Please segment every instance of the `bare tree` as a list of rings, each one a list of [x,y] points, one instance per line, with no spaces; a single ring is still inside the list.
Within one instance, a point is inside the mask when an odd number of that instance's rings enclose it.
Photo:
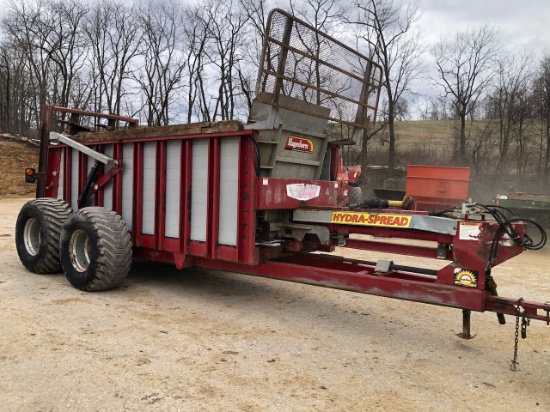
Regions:
[[[291,0],[290,3],[292,14],[302,19],[307,23],[316,29],[330,35],[332,34],[339,17],[336,2],[335,0],[307,0],[304,2],[297,3]],[[309,98],[307,88],[303,89],[304,99],[319,105],[323,103],[321,99],[321,87],[326,87],[331,79],[326,77],[324,73],[321,73],[321,65],[318,59],[322,58],[322,52],[330,49],[326,39],[320,35],[318,31],[315,31],[313,37],[305,39],[298,34],[303,45],[310,55],[316,58],[311,60],[311,64],[307,73],[299,73],[307,78],[307,83],[315,86],[315,91],[313,94],[313,99]]]
[[[29,79],[30,87],[34,90],[33,101],[29,103],[30,118],[34,126],[38,127],[40,109],[49,99],[49,92],[52,81],[51,68],[52,58],[48,44],[52,26],[45,4],[41,1],[35,2],[13,2],[9,3],[9,15],[3,22],[4,30],[9,37],[11,45],[21,51],[25,56],[30,74]]]
[[[546,54],[541,60],[539,67],[536,73],[533,85],[533,101],[535,116],[540,120],[539,124],[540,129],[539,133],[540,139],[539,150],[541,158],[542,168],[542,173],[540,173],[539,178],[543,183],[543,188],[547,191],[550,187],[550,182],[548,178],[550,174],[550,54]]]
[[[239,93],[237,75],[237,68],[243,57],[243,45],[244,27],[249,17],[235,6],[233,0],[225,3],[220,3],[212,0],[207,5],[207,13],[206,17],[209,21],[207,26],[210,40],[208,44],[207,55],[212,66],[217,71],[217,93],[212,95],[213,105],[211,111],[213,120],[219,118],[225,120],[234,118],[239,104]]]
[[[478,123],[476,128],[474,126],[471,134],[472,138],[471,151],[471,165],[476,175],[488,172],[487,166],[494,162],[494,144],[496,132],[496,126],[495,128],[496,121],[492,119],[487,119],[487,121]]]
[[[247,15],[247,24],[244,28],[243,35],[243,41],[248,47],[244,48],[244,58],[237,68],[240,85],[243,94],[246,100],[248,110],[250,110],[255,93],[255,89],[260,60],[264,42],[267,23],[268,12],[271,8],[271,0],[239,0],[241,9]]]
[[[180,81],[187,65],[181,49],[182,43],[180,38],[183,24],[181,10],[178,5],[166,3],[150,2],[140,10],[139,16],[143,37],[141,55],[143,55],[144,63],[141,70],[134,75],[134,79],[138,82],[144,96],[147,115],[147,125],[152,126],[166,125],[170,122],[170,106],[176,99],[175,93],[181,89]]]
[[[126,84],[131,77],[132,63],[138,54],[142,34],[140,30],[139,23],[131,8],[121,3],[102,1],[94,5],[85,20],[85,29],[92,52],[93,65],[97,71],[98,87],[95,98],[96,104],[94,110],[101,111],[105,109],[111,113],[120,115]]]
[[[201,120],[210,120],[210,115],[206,103],[205,67],[206,63],[205,51],[208,42],[209,22],[204,16],[205,12],[201,6],[195,6],[185,10],[184,41],[187,52],[187,57],[186,61],[187,67],[187,122],[190,123],[194,116]]]
[[[0,46],[0,130],[23,135],[28,135],[31,125],[35,120],[29,109],[33,103],[36,96],[35,90],[30,87],[30,83],[31,74],[27,62],[28,62],[26,54],[12,43],[5,41]]]
[[[248,27],[247,26],[248,32],[244,34],[247,44],[254,46],[246,48],[246,52],[250,59],[250,61],[258,68],[266,31],[268,12],[269,14],[271,0],[239,0],[240,8],[247,17]]]
[[[51,2],[46,4],[46,10],[51,17],[50,21],[45,23],[51,26],[46,28],[49,34],[46,40],[43,51],[49,54],[55,65],[56,76],[55,81],[56,90],[52,97],[53,102],[62,106],[74,105],[74,101],[71,101],[71,97],[79,98],[73,95],[72,85],[84,65],[87,52],[84,46],[85,40],[81,28],[83,19],[88,10],[80,2],[73,0],[64,2]]]
[[[387,101],[386,112],[388,127],[388,141],[389,145],[388,164],[390,176],[395,174],[396,160],[396,142],[395,123],[401,114],[399,109],[407,106],[404,103],[407,95],[411,93],[411,87],[414,81],[421,75],[422,63],[421,56],[424,52],[425,47],[418,32],[413,31],[413,26],[420,16],[416,5],[413,1],[371,0],[366,1],[356,0],[355,5],[357,12],[356,17],[347,20],[358,28],[357,35],[368,43],[370,55],[381,64],[384,77],[383,87],[385,91]]]
[[[457,154],[461,162],[466,162],[466,118],[474,109],[476,104],[489,85],[494,75],[494,64],[500,52],[500,47],[496,38],[496,32],[487,25],[476,29],[471,29],[457,34],[453,42],[441,41],[433,47],[432,53],[435,57],[439,76],[436,83],[443,88],[445,96],[452,97],[452,106],[460,122],[457,149]]]
[[[421,98],[421,103],[417,106],[419,110],[421,120],[431,120],[435,121],[448,119],[447,106],[445,99],[445,97],[437,96],[425,96]]]
[[[495,169],[497,175],[503,173],[509,166],[512,145],[517,145],[516,155],[520,157],[515,159],[519,162],[523,161],[525,153],[525,128],[527,119],[529,115],[527,106],[530,75],[528,63],[533,57],[525,53],[519,60],[513,56],[504,56],[497,64],[497,72],[494,90],[489,97],[489,110],[486,117],[496,120],[498,128],[497,132],[498,140],[497,145],[499,154]]]

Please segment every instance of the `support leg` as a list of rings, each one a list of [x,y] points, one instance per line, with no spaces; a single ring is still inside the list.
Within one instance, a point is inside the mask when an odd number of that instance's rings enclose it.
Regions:
[[[471,314],[471,310],[462,309],[463,319],[463,327],[462,334],[459,334],[460,337],[464,339],[470,339],[472,338],[471,334],[470,325]]]

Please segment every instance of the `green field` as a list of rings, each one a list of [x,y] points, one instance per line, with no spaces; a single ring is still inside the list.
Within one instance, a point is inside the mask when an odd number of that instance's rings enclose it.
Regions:
[[[451,120],[442,120],[438,121],[401,121],[396,123],[396,136],[397,142],[400,147],[404,147],[421,144],[427,144],[437,146],[446,146],[452,143],[457,123]]]

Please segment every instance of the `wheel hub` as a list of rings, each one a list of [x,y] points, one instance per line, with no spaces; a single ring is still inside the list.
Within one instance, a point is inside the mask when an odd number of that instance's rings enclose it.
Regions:
[[[71,236],[69,243],[69,253],[70,259],[75,269],[79,271],[79,272],[83,272],[87,270],[90,264],[90,244],[88,234],[84,231],[79,229],[74,232]]]
[[[25,224],[24,233],[24,243],[27,253],[32,256],[36,256],[39,251],[41,240],[40,230],[40,226],[37,220],[31,217]]]

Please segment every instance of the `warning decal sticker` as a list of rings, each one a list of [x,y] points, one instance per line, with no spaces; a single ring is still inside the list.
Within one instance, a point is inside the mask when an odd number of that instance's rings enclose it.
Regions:
[[[481,230],[482,223],[477,222],[461,222],[459,228],[459,240],[478,240]]]

